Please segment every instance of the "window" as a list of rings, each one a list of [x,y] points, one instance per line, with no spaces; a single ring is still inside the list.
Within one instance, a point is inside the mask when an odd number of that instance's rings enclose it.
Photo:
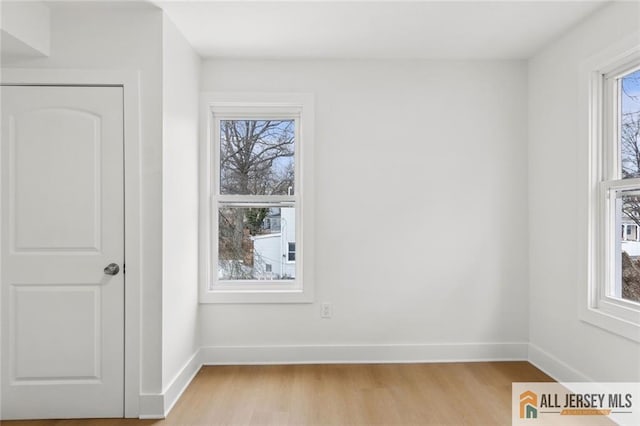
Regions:
[[[624,241],[639,241],[640,237],[639,226],[635,224],[623,224],[622,226],[623,232],[622,237]],[[622,250],[625,251],[625,249],[623,246]],[[625,219],[623,216],[622,220],[624,221]],[[626,250],[629,255],[629,250]]]
[[[606,172],[601,182],[602,194],[604,195],[603,206],[605,210],[603,226],[619,229],[621,225],[626,229],[622,240],[613,235],[604,244],[611,263],[609,267],[610,273],[601,289],[602,297],[612,299],[611,303],[636,309],[635,304],[640,308],[640,242],[638,242],[638,227],[640,221],[640,73],[640,63],[630,70],[627,68],[603,75],[604,101],[605,116],[603,122],[606,133],[603,139],[604,148],[610,152],[603,156],[603,168]]]
[[[276,94],[205,94],[203,105],[206,125],[202,152],[208,153],[203,160],[202,190],[201,250],[202,272],[201,301],[227,303],[312,302],[312,228],[311,224],[312,182],[311,166],[312,154],[312,99],[310,95]]]
[[[590,251],[588,287],[588,305],[582,316],[586,320],[640,342],[640,55],[636,52],[621,56],[591,74],[591,177],[592,187],[591,204]]]
[[[295,242],[289,242],[288,245],[288,255],[287,260],[290,262],[295,262]]]

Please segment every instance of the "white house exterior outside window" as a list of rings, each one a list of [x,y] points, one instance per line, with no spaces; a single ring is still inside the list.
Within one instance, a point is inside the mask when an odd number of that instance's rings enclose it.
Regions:
[[[583,320],[640,342],[640,127],[640,52],[637,46],[622,52],[609,52],[600,57],[590,71],[590,116],[589,127],[590,149],[590,209],[587,302],[581,310]]]
[[[206,93],[202,98],[203,126],[201,165],[201,301],[216,303],[284,303],[311,302],[313,297],[313,218],[313,182],[312,178],[313,132],[313,97],[307,94]]]

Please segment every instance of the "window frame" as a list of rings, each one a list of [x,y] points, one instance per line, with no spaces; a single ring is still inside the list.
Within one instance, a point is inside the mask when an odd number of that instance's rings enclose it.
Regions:
[[[589,141],[588,156],[588,178],[589,184],[588,199],[587,268],[586,285],[581,293],[585,302],[579,304],[580,318],[584,321],[632,340],[640,342],[640,304],[612,297],[609,292],[620,278],[619,264],[620,260],[617,245],[622,239],[615,207],[616,197],[625,191],[640,189],[640,178],[622,179],[620,155],[619,129],[620,105],[619,90],[616,86],[620,78],[640,68],[640,49],[631,38],[620,42],[585,63],[582,69],[587,81],[588,110],[587,135]]]
[[[313,95],[308,93],[264,93],[209,92],[201,94],[200,214],[200,303],[309,303],[313,302],[313,162]],[[293,280],[218,280],[218,207],[235,207],[294,207],[296,218],[295,243],[300,247],[295,266],[297,274]],[[251,120],[274,119],[295,121],[295,145],[294,150],[295,190],[293,195],[242,195],[220,194],[220,120],[245,119]]]

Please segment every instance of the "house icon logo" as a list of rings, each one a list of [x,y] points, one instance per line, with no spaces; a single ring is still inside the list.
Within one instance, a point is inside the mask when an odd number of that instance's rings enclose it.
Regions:
[[[528,390],[520,394],[519,413],[519,417],[522,419],[526,418],[528,419],[532,418],[533,419],[537,418],[538,409],[537,411],[538,399],[537,394]]]

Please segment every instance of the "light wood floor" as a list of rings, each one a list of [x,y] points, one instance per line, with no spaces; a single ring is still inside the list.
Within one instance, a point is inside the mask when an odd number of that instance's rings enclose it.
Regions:
[[[126,420],[79,420],[13,421],[1,422],[7,426],[102,426],[245,425],[382,425],[423,425],[436,424],[459,425],[511,425],[511,382],[553,380],[527,362],[483,362],[481,363],[332,365],[246,366],[219,366],[203,367],[178,402],[166,420],[158,421]]]

